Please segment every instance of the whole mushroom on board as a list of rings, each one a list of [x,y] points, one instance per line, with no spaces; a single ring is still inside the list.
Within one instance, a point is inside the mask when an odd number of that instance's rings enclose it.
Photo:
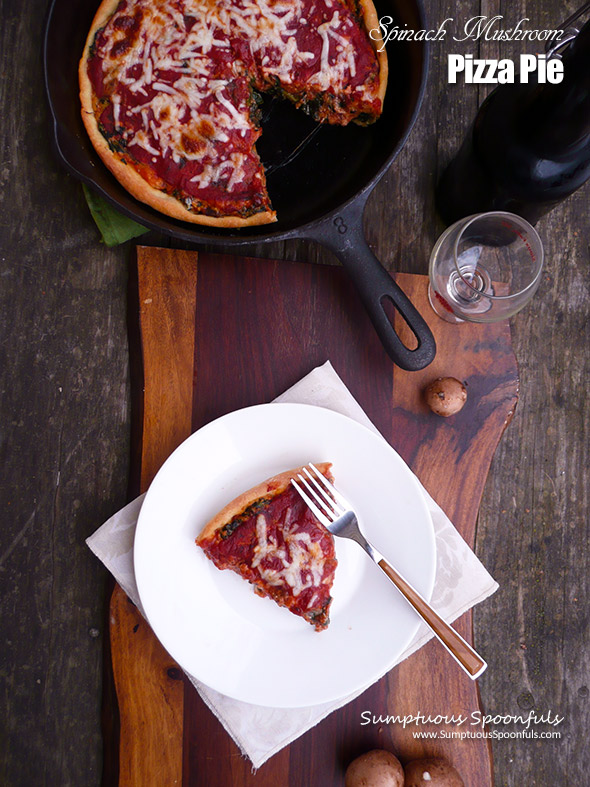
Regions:
[[[345,773],[345,787],[404,787],[404,773],[401,763],[391,752],[381,749],[376,749],[361,755],[350,763]]]
[[[455,378],[451,377],[446,377],[442,378],[438,378],[430,383],[424,390],[424,396],[426,403],[435,414],[445,417],[453,415],[459,412],[465,404],[467,397],[467,393],[465,385]]]
[[[408,763],[404,768],[405,778],[404,787],[464,787],[464,783],[461,777],[457,771],[452,765],[441,758],[432,757],[415,760]]]

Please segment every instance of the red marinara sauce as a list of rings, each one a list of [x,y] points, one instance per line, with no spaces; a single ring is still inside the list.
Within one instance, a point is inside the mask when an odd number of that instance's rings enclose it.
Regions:
[[[269,499],[259,500],[218,530],[208,542],[200,544],[207,555],[219,569],[231,569],[253,584],[257,593],[272,598],[275,602],[307,620],[318,630],[326,629],[329,622],[330,592],[337,563],[332,535],[318,521],[293,488],[289,486],[286,490]],[[259,520],[264,517],[264,524]]]

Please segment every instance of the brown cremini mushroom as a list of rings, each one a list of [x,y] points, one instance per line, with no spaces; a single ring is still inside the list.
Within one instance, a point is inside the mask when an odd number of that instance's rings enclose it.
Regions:
[[[438,378],[430,383],[424,390],[424,396],[427,406],[436,414],[445,417],[453,415],[459,412],[464,405],[467,398],[467,393],[465,385],[455,378],[451,377],[446,377],[442,378]]]
[[[345,773],[345,787],[404,787],[404,774],[402,766],[398,759],[389,751],[381,749],[376,749],[361,755],[350,763]]]
[[[404,768],[405,778],[404,787],[464,787],[464,783],[458,772],[452,765],[441,758],[432,757],[415,760],[408,763]]]

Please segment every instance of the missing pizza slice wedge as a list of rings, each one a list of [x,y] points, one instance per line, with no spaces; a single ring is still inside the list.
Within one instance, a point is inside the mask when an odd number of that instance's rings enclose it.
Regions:
[[[237,497],[205,525],[196,542],[218,569],[230,569],[252,584],[257,594],[271,599],[307,621],[318,631],[328,628],[332,586],[337,563],[333,537],[316,518],[289,482],[303,469],[295,468],[272,477]],[[329,463],[318,463],[318,469],[332,480]]]

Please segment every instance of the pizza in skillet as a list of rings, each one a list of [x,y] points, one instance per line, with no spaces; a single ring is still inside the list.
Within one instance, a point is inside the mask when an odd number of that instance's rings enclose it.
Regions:
[[[268,597],[310,623],[318,631],[328,628],[331,590],[337,563],[333,537],[317,519],[290,483],[290,479],[302,471],[301,467],[272,477],[236,498],[205,525],[196,542],[219,569],[231,569],[251,583],[258,595]],[[331,479],[329,463],[317,464],[318,469]]]
[[[93,21],[79,68],[82,117],[93,145],[108,168],[133,196],[171,217],[206,225],[236,227],[268,223],[276,220],[266,188],[265,173],[254,144],[261,133],[257,112],[262,92],[280,94],[321,122],[340,124],[373,122],[381,113],[387,79],[387,60],[380,41],[372,41],[367,31],[380,28],[372,0],[103,0]]]

